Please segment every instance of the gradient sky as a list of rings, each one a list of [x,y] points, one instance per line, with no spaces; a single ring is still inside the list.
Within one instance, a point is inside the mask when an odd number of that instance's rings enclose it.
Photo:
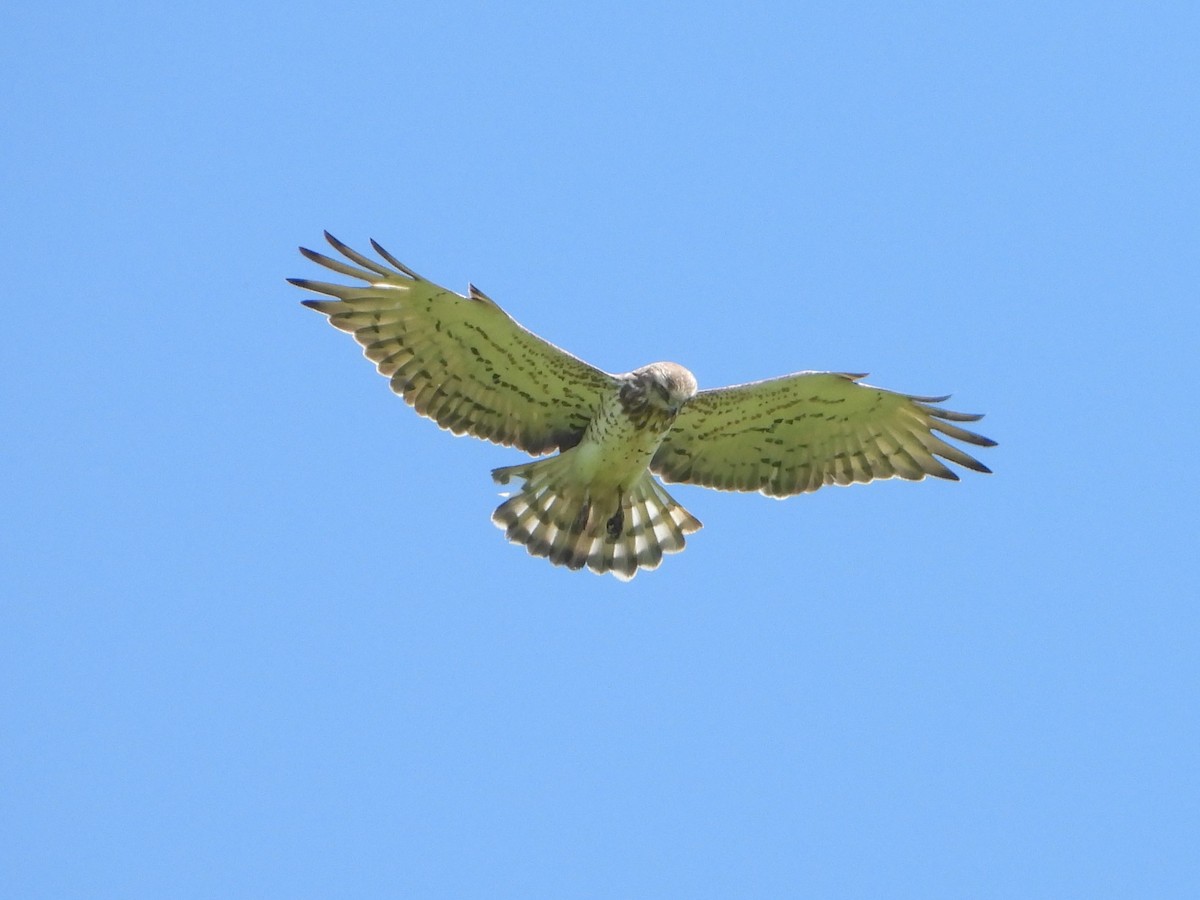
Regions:
[[[0,509],[0,872],[11,897],[1192,897],[1200,880],[1196,396],[1200,285],[1200,18],[1193,3],[278,4],[17,4],[0,14],[3,325]],[[992,476],[828,490],[783,502],[681,486],[671,492],[707,525],[680,554],[630,583],[557,569],[506,543],[488,519],[499,499],[488,469],[521,461],[517,451],[445,434],[394,397],[349,339],[303,308],[285,276],[318,277],[295,246],[320,246],[322,228],[361,248],[373,236],[423,275],[459,291],[471,280],[530,328],[610,372],[675,359],[710,387],[808,368],[871,373],[873,384],[919,394],[955,393],[950,408],[983,413]]]

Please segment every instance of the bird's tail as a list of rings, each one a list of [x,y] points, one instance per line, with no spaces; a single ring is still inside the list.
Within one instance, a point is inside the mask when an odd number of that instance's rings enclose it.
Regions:
[[[655,569],[665,554],[683,550],[686,534],[698,530],[702,524],[672,498],[647,469],[629,490],[597,492],[571,482],[569,457],[559,456],[492,471],[494,480],[505,485],[514,477],[525,480],[521,490],[501,505],[492,514],[492,521],[506,532],[509,541],[525,545],[530,555],[546,557],[554,564],[576,570],[586,566],[595,573],[610,572],[623,581],[631,579],[640,568]]]

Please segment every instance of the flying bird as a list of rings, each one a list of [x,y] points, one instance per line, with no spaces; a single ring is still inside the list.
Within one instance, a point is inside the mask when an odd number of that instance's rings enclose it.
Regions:
[[[463,296],[423,279],[372,240],[371,244],[386,265],[357,252],[325,232],[326,241],[350,263],[301,247],[300,252],[314,263],[364,283],[347,285],[296,278],[291,284],[335,299],[305,300],[303,304],[326,315],[334,327],[352,334],[394,390],[421,414],[457,435],[470,434],[542,458],[492,470],[496,483],[522,482],[491,517],[511,541],[554,564],[632,579],[639,569],[656,569],[665,553],[678,552],[701,524],[654,479],[783,498],[831,484],[845,485],[895,477],[917,481],[927,476],[959,480],[939,458],[985,474],[991,470],[938,434],[983,448],[996,443],[953,423],[977,421],[982,415],[956,413],[937,405],[949,398],[901,394],[861,383],[865,375],[806,371],[757,382],[700,391],[692,372],[672,362],[656,362],[621,375],[604,372],[526,330],[473,284]]]

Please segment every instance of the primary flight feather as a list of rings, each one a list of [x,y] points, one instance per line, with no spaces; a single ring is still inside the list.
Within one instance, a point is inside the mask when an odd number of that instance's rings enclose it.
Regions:
[[[956,424],[982,418],[937,406],[947,398],[904,395],[860,383],[862,375],[805,371],[759,382],[700,391],[691,372],[674,363],[657,362],[624,374],[607,374],[526,330],[472,284],[464,297],[423,279],[372,240],[375,251],[390,267],[355,251],[327,233],[326,239],[349,263],[301,247],[306,258],[364,285],[289,279],[294,285],[335,299],[303,301],[326,316],[334,327],[352,334],[397,394],[444,428],[518,448],[536,456],[558,451],[555,455],[492,471],[497,483],[521,479],[521,490],[498,507],[492,517],[508,538],[556,564],[631,579],[639,569],[657,568],[664,554],[684,549],[685,536],[702,526],[655,479],[784,497],[831,485],[898,477],[916,481],[928,476],[958,480],[941,459],[987,474],[989,468],[941,436],[984,448],[995,443]]]

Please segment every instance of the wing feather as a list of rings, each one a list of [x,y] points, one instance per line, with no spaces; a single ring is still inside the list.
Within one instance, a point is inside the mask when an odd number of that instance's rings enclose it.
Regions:
[[[754,491],[777,497],[813,491],[827,484],[843,485],[897,477],[916,481],[928,476],[957,481],[958,477],[941,459],[984,473],[991,470],[963,450],[942,440],[938,434],[979,447],[994,446],[994,441],[950,423],[978,421],[980,415],[955,412],[936,405],[949,398],[900,394],[857,382],[865,376],[836,373],[802,372],[775,379],[699,392],[683,408],[652,461],[651,468],[666,481],[691,483],[725,490]]]
[[[352,334],[381,374],[388,378],[392,388],[420,413],[457,434],[468,434],[538,454],[576,445],[604,395],[615,387],[616,379],[524,329],[488,297],[472,287],[466,298],[422,278],[372,241],[372,246],[392,269],[352,249],[326,232],[328,243],[355,266],[302,247],[301,254],[318,265],[366,284],[340,284],[304,279],[288,279],[297,286],[335,299],[303,301],[305,305],[326,315],[334,327]]]

